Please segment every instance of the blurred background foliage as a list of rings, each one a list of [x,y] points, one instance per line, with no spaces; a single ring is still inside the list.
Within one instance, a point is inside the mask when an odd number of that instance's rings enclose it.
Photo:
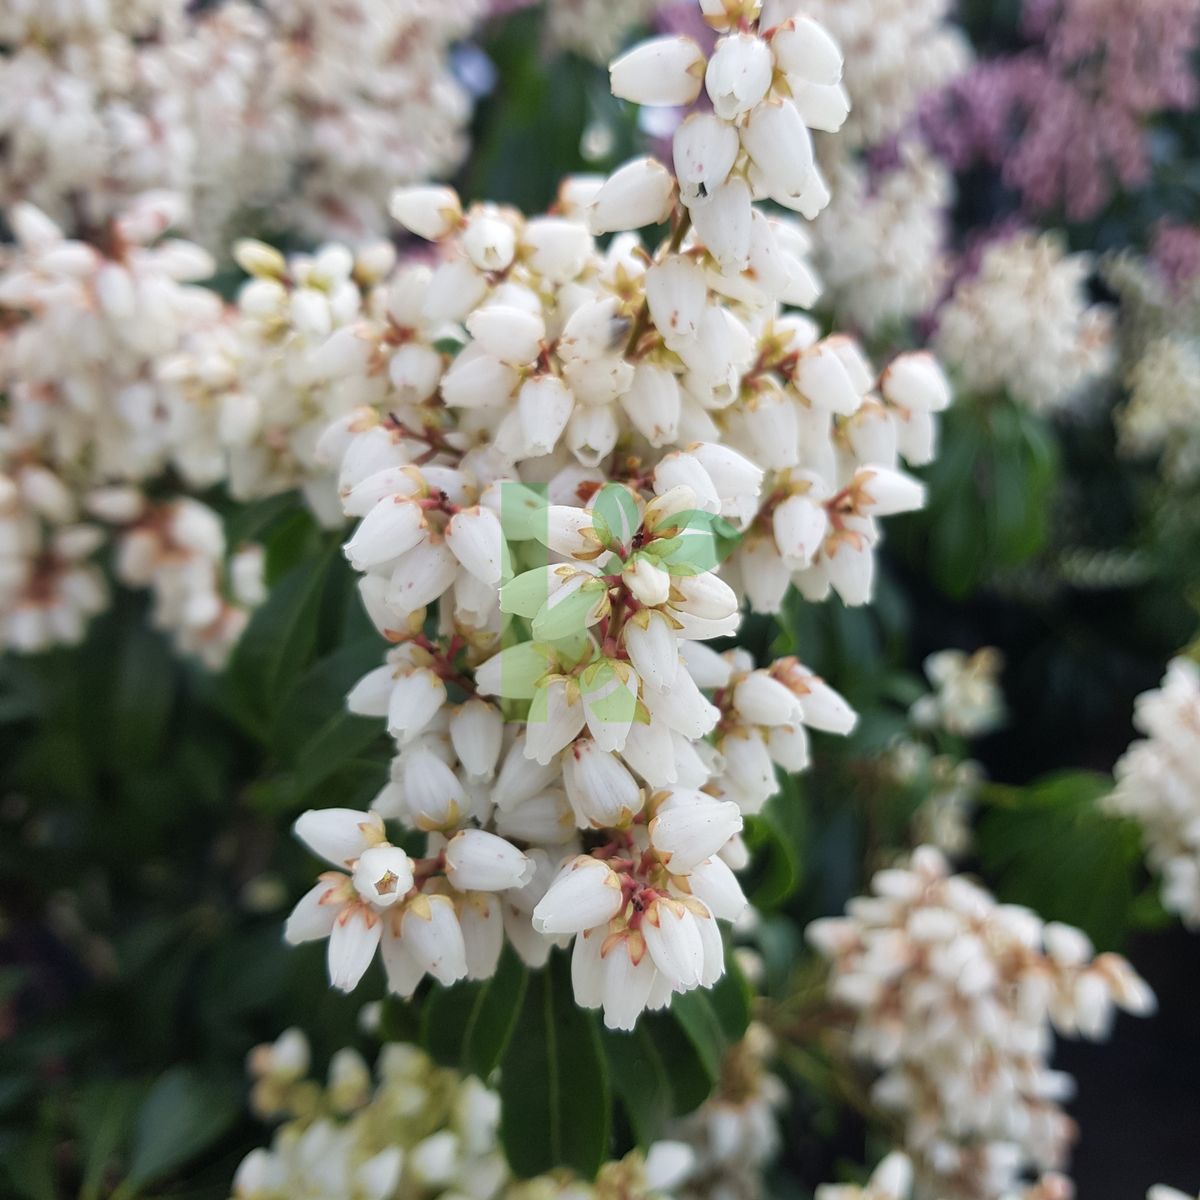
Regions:
[[[174,658],[131,593],[95,624],[82,648],[0,663],[0,1195],[222,1199],[238,1161],[263,1133],[245,1114],[244,1056],[294,1023],[310,1034],[317,1063],[357,1039],[361,1001],[328,990],[320,948],[285,949],[279,931],[289,904],[308,884],[312,864],[288,833],[292,819],[311,804],[364,806],[387,777],[387,747],[377,723],[346,715],[340,697],[379,656],[337,542],[284,497],[228,513],[231,544],[252,537],[266,545],[272,590],[225,675],[216,679]],[[1075,1173],[1084,1198],[1140,1194],[1147,1182],[1117,1162],[1132,1120],[1164,1169],[1193,1145],[1200,1107],[1186,1077],[1200,1057],[1194,1009],[1200,954],[1163,918],[1132,828],[1097,811],[1114,761],[1130,740],[1132,701],[1196,635],[1200,556],[1197,496],[1163,491],[1154,468],[1117,460],[1110,421],[1054,425],[1001,397],[970,397],[949,414],[925,512],[893,522],[878,603],[868,611],[793,603],[780,623],[755,618],[745,640],[761,659],[792,652],[838,686],[863,717],[852,739],[819,741],[813,769],[750,822],[748,893],[768,914],[752,938],[763,959],[765,1002],[795,1035],[784,1064],[793,1097],[772,1197],[804,1196],[845,1163],[870,1159],[863,1124],[805,1034],[815,968],[803,950],[802,926],[860,892],[883,847],[904,843],[923,785],[899,786],[878,762],[905,728],[925,656],[944,647],[996,646],[1003,655],[1008,725],[971,748],[985,770],[970,868],[1003,897],[1084,928],[1102,948],[1124,947],[1161,994],[1163,1017],[1136,1030],[1124,1022],[1112,1046],[1065,1051],[1087,1107]],[[507,959],[500,988],[464,985],[387,1007],[383,1033],[419,1039],[438,1061],[486,1070],[538,1041],[529,1013],[551,1006],[563,1019],[569,1088],[547,1094],[545,1079],[503,1072],[507,1121],[533,1128],[505,1132],[515,1168],[533,1173],[564,1160],[582,1166],[652,1137],[665,1115],[695,1108],[715,1078],[722,1048],[743,1031],[751,1004],[741,977],[645,1022],[635,1040],[604,1034],[572,1006],[558,959],[539,977]],[[495,85],[475,118],[475,151],[459,182],[464,196],[545,208],[563,172],[607,170],[627,157],[642,136],[595,66],[567,55],[546,62],[533,11],[518,14],[465,54]],[[1115,199],[1093,222],[1065,226],[1072,249],[1145,248],[1160,217],[1200,220],[1200,123],[1187,115],[1158,121],[1152,185]],[[959,229],[998,222],[1017,206],[995,175],[975,168],[960,178]],[[1017,1],[963,0],[962,17],[982,51],[1017,47]],[[568,1144],[549,1146],[537,1120],[558,1105]]]

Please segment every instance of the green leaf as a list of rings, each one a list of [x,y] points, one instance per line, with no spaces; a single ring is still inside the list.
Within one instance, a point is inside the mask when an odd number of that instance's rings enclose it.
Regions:
[[[646,1032],[664,1063],[670,1063],[669,1079],[672,1115],[681,1116],[694,1111],[709,1097],[719,1076],[711,1066],[711,1056],[704,1054],[680,1024],[677,1014],[669,1012],[643,1013],[637,1028]]]
[[[488,982],[477,1002],[465,1035],[463,1063],[464,1068],[486,1079],[500,1063],[511,1039],[522,1007],[528,982],[528,972],[510,945],[506,940],[495,974]]]
[[[1043,779],[1024,789],[991,787],[983,793],[990,805],[980,821],[976,844],[984,872],[1002,900],[1028,905],[1046,919],[1065,922],[1082,928],[1100,948],[1117,948],[1138,918],[1137,890],[1142,869],[1138,834],[1131,824],[1106,814],[1096,803],[1113,789],[1109,776],[1083,772],[1063,772]]]
[[[805,804],[795,777],[781,775],[782,791],[768,801],[759,814],[746,820],[746,838],[748,846],[754,854],[753,866],[743,885],[754,907],[765,910],[776,908],[788,899],[801,883],[803,872],[803,853],[808,840]]]
[[[430,1055],[440,1064],[488,1078],[501,1061],[520,1014],[527,984],[527,971],[512,948],[506,941],[495,973],[486,983],[465,981],[448,988],[434,986],[426,998],[421,1014],[420,1042]]]
[[[733,953],[731,946],[727,945],[725,952],[725,973],[705,994],[720,1026],[724,1038],[731,1044],[738,1041],[744,1036],[752,1018],[753,990],[743,974]]]
[[[376,636],[350,644],[318,662],[300,678],[276,712],[270,738],[273,749],[292,769],[298,800],[319,786],[381,738],[385,729],[378,718],[363,718],[347,711],[344,699],[352,686],[370,669],[380,665],[380,643]]]
[[[227,690],[238,715],[247,718],[261,733],[269,716],[310,663],[315,646],[322,595],[334,555],[333,547],[318,557],[304,561],[294,568],[273,588],[266,602],[255,612],[232,657],[227,673]]]
[[[128,630],[113,664],[114,675],[108,709],[111,761],[125,771],[152,764],[164,748],[171,719],[176,687],[176,665],[161,636],[139,626]]]
[[[495,659],[499,672],[498,694],[507,699],[533,700],[539,693],[538,684],[553,667],[556,657],[554,649],[544,643],[524,642],[503,649]]]
[[[518,1176],[529,1179],[558,1167],[568,1167],[590,1180],[607,1157],[611,1115],[608,1077],[594,1014],[576,1005],[570,978],[569,958],[556,951],[544,970],[531,976],[511,1040],[502,1062],[500,1089],[502,1102],[501,1135],[510,1166]]]
[[[137,1118],[132,1160],[125,1183],[127,1187],[140,1188],[171,1173],[209,1147],[234,1125],[240,1111],[241,1087],[234,1081],[207,1075],[188,1067],[175,1067],[160,1076],[141,1106]]]
[[[545,541],[547,536],[548,504],[545,485],[526,485],[511,481],[502,481],[495,485],[500,489],[500,516],[502,532],[506,540],[512,542]],[[541,550],[537,555],[543,562],[546,558],[545,551]]]
[[[628,488],[621,484],[611,483],[604,486],[595,499],[592,508],[595,531],[602,545],[614,550],[619,547],[627,551],[641,522],[641,518],[638,503]]]
[[[77,1114],[80,1136],[82,1171],[79,1200],[98,1200],[104,1193],[104,1182],[117,1154],[126,1144],[132,1130],[134,1118],[145,1091],[144,1086],[132,1081],[96,1081],[86,1085],[79,1098]]]
[[[504,585],[500,590],[500,606],[503,613],[524,617],[531,620],[537,616],[549,598],[549,580],[547,571],[542,567],[521,573]]]
[[[462,981],[447,988],[435,983],[426,997],[421,1016],[421,1045],[440,1065],[457,1068],[461,1065],[465,1052],[465,1034],[484,989],[484,984],[473,981]]]
[[[566,586],[549,599],[534,619],[532,630],[535,637],[540,641],[550,642],[579,635],[593,624],[607,595],[607,586],[603,580],[592,577],[572,592]]]
[[[643,1020],[631,1033],[603,1030],[601,1037],[614,1091],[624,1110],[639,1146],[646,1150],[659,1136],[664,1123],[673,1107],[670,1078],[651,1032]]]
[[[724,1052],[727,1042],[720,1021],[709,1000],[705,991],[697,989],[684,993],[677,993],[671,998],[670,1011],[694,1046],[708,1074],[715,1080],[719,1075]]]

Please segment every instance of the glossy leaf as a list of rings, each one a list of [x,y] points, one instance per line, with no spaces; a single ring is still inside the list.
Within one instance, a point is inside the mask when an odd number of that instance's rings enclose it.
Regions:
[[[578,1007],[573,997],[568,956],[555,952],[546,968],[530,977],[509,1047],[502,1061],[500,1090],[502,1102],[501,1137],[511,1167],[518,1176],[529,1178],[561,1166],[572,1168],[586,1179],[591,1179],[607,1156],[611,1113],[608,1075],[594,1013]]]

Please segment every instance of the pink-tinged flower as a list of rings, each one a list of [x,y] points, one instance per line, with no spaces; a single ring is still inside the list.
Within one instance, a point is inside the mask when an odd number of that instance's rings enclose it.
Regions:
[[[1164,219],[1155,227],[1151,252],[1154,265],[1174,295],[1182,294],[1200,279],[1200,225],[1190,225]]]
[[[977,158],[1001,167],[1005,182],[1020,193],[1028,209],[1063,210],[1071,220],[1088,220],[1106,204],[1115,186],[1131,189],[1146,181],[1149,169],[1145,119],[1160,111],[1192,109],[1200,95],[1191,62],[1200,34],[1200,9],[1195,0],[1026,0],[1024,29],[1042,44],[1013,56],[984,63],[932,104],[925,123],[941,153],[960,168]]]

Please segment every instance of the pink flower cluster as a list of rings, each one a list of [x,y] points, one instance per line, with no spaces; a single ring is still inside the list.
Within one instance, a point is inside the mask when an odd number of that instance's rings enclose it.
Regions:
[[[1134,188],[1146,181],[1150,165],[1145,123],[1150,115],[1167,110],[1190,110],[1200,98],[1191,62],[1200,36],[1200,0],[1024,0],[1023,31],[1038,43],[1017,54],[984,62],[935,100],[926,115],[926,129],[941,154],[958,169],[980,159],[1002,168],[1004,181],[1019,193],[1030,211],[1062,210],[1070,220],[1088,220],[1105,205],[1115,186]]]
[[[1165,282],[1173,295],[1181,295],[1193,287],[1200,278],[1200,225],[1190,225],[1170,220],[1163,220],[1155,228],[1151,252],[1151,258],[1158,273]]]

